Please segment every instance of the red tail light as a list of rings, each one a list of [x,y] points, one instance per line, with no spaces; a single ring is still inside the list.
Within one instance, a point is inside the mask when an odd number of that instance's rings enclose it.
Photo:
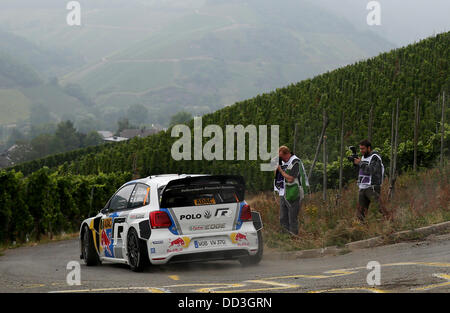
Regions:
[[[167,213],[162,211],[153,211],[155,212],[150,212],[150,223],[152,228],[167,228],[171,226],[172,224],[170,219]]]
[[[249,205],[247,204],[243,206],[241,210],[240,219],[244,221],[248,221],[252,220],[251,209]]]

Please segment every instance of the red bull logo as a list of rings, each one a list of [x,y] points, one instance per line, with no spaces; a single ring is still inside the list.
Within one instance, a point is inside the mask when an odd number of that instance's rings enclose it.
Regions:
[[[248,245],[247,235],[240,233],[232,233],[230,236],[232,243],[240,245]]]
[[[188,237],[179,237],[174,240],[170,241],[169,246],[167,250],[167,252],[169,252],[182,251],[183,249],[188,247],[190,243],[190,238]]]
[[[182,238],[178,238],[170,242],[169,247],[169,248],[173,246],[184,246],[185,244],[184,240]]]
[[[105,249],[106,249],[110,256],[111,255],[112,255],[111,251],[109,246],[111,245],[111,241],[107,234],[105,230],[102,230],[101,239],[101,246]]]

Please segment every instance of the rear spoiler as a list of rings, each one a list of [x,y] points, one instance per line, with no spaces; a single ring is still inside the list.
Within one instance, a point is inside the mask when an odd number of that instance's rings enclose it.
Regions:
[[[229,189],[231,188],[235,190],[236,194],[240,201],[243,201],[245,196],[245,182],[243,177],[239,175],[210,175],[208,176],[204,176],[186,177],[187,178],[176,179],[169,182],[164,189],[161,196],[161,207],[165,207],[165,195],[175,192],[192,191],[198,190],[201,191],[206,191],[209,189]]]

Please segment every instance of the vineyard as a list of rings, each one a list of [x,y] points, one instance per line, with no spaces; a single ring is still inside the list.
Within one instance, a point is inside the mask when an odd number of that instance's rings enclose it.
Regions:
[[[340,143],[341,124],[344,125],[344,146],[355,145],[362,139],[370,137],[375,149],[381,153],[385,167],[389,168],[391,149],[391,123],[393,108],[399,102],[398,161],[397,171],[401,173],[413,168],[415,105],[416,101],[420,102],[417,147],[417,162],[419,169],[434,166],[440,154],[441,138],[442,95],[450,90],[449,62],[450,58],[450,31],[425,40],[331,72],[240,102],[213,113],[203,116],[203,128],[212,123],[223,127],[227,125],[280,125],[280,143],[293,147],[295,138],[296,153],[304,162],[307,173],[310,169],[321,132],[323,111],[327,113],[329,124],[326,130],[327,142],[327,186],[334,189],[339,185]],[[98,211],[118,185],[130,178],[165,173],[239,174],[244,176],[248,190],[254,192],[272,189],[272,173],[259,171],[260,161],[174,161],[170,153],[173,142],[178,138],[172,138],[170,129],[149,137],[126,142],[82,149],[20,164],[1,173],[0,212],[2,231],[0,241],[14,238],[5,238],[6,233],[19,238],[33,228],[37,233],[74,228],[83,217]],[[310,178],[313,192],[322,189],[323,162],[317,162]],[[344,158],[343,181],[348,184],[355,177],[354,167]],[[444,124],[444,154],[449,157],[450,135],[450,124]],[[444,116],[448,122],[449,109],[445,105]],[[297,123],[299,132],[294,137],[294,130]],[[193,120],[189,126],[193,128]]]

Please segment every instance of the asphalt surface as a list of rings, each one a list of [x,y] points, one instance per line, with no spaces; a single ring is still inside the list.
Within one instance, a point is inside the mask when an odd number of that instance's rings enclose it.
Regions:
[[[77,240],[71,240],[7,250],[0,258],[0,292],[232,292],[382,292],[450,292],[450,235],[431,236],[426,240],[418,242],[410,242],[354,251],[343,255],[297,260],[278,259],[269,252],[258,266],[243,267],[236,261],[218,261],[148,267],[143,273],[134,273],[125,265],[106,263],[93,267],[87,267],[79,258],[79,244]],[[70,261],[80,262],[81,285],[68,285],[66,278],[70,271],[65,268]],[[380,285],[370,286],[367,282],[367,277],[373,269],[367,270],[367,264],[371,261],[380,262]]]

